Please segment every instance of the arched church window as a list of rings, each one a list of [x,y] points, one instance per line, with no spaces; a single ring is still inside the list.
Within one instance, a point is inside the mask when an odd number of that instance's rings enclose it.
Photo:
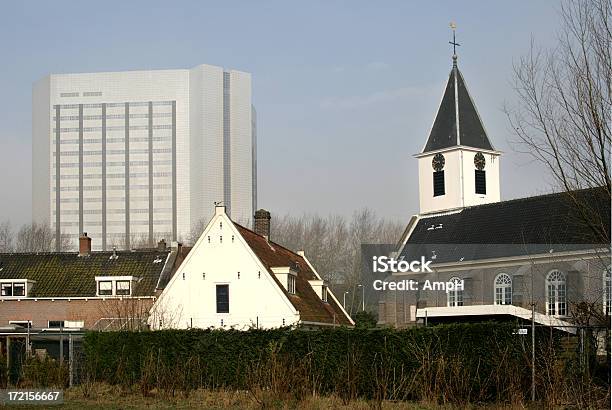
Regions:
[[[567,316],[566,286],[566,277],[564,273],[558,270],[553,270],[547,275],[546,282],[546,311],[547,315],[556,316]]]
[[[508,305],[512,304],[512,280],[509,275],[504,273],[500,273],[495,279],[494,287],[495,295],[495,305]]]
[[[452,277],[449,281],[454,285],[452,290],[448,290],[447,295],[447,305],[450,307],[463,306],[464,302],[463,298],[464,294],[463,288],[464,287],[460,286],[462,282],[460,278],[456,277]]]

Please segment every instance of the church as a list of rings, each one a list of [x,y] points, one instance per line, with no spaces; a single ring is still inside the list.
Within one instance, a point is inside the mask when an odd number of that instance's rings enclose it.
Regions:
[[[573,333],[584,318],[585,309],[601,318],[600,323],[608,323],[611,307],[610,252],[610,198],[604,189],[596,188],[501,201],[500,170],[501,151],[497,150],[486,131],[454,55],[449,78],[430,133],[421,152],[417,154],[420,210],[410,220],[392,256],[401,260],[417,260],[423,256],[431,260],[431,272],[392,273],[385,280],[399,282],[409,280],[421,283],[432,281],[458,284],[444,291],[419,288],[413,291],[379,291],[379,324],[397,327],[451,322],[497,320],[535,321],[537,325],[553,327]],[[591,228],[594,223],[608,236],[600,236]]]

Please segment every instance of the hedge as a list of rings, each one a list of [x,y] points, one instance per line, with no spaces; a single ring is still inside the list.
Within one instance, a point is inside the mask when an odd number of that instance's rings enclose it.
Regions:
[[[163,380],[172,382],[173,389],[212,388],[252,389],[254,384],[263,385],[283,367],[285,372],[278,376],[288,385],[287,390],[302,388],[322,394],[335,393],[350,397],[401,399],[429,399],[441,402],[514,400],[513,395],[529,392],[530,338],[514,334],[516,326],[511,323],[492,323],[458,324],[402,329],[356,329],[338,328],[313,331],[284,329],[239,331],[233,330],[169,330],[145,332],[89,332],[84,337],[84,349],[87,369],[92,378],[112,383],[160,387]]]

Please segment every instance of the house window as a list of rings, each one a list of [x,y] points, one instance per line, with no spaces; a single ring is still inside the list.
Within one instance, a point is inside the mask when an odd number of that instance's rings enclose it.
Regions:
[[[1,284],[0,291],[0,295],[3,297],[25,297],[27,290],[25,281],[19,281],[17,282],[5,282]]]
[[[323,286],[322,289],[322,300],[323,302],[327,302],[328,291],[326,286]]]
[[[486,193],[486,178],[485,171],[483,170],[477,170],[479,169],[475,170],[475,193],[477,194],[481,194],[485,195]]]
[[[295,294],[296,292],[296,277],[290,274],[288,276],[287,274],[288,282],[288,292],[291,294]]]
[[[1,286],[1,295],[4,296],[13,296],[13,290],[12,283],[3,283]]]
[[[104,296],[108,295],[112,295],[112,281],[99,281],[98,284],[98,295]]]
[[[456,277],[450,279],[450,282],[454,285],[452,290],[448,290],[447,294],[447,298],[448,306],[451,307],[464,306],[463,295],[463,283],[461,279]]]
[[[433,188],[434,196],[440,196],[445,195],[445,186],[444,171],[434,171],[433,176]]]
[[[556,316],[566,316],[567,312],[566,291],[566,279],[565,274],[557,270],[553,270],[547,275],[546,282],[546,311],[547,315]]]
[[[603,281],[603,288],[604,292],[603,296],[604,308],[604,315],[612,315],[612,285],[611,270],[611,266],[604,270]]]
[[[63,328],[64,326],[64,321],[55,320],[52,320],[48,321],[48,327],[51,328]]]
[[[24,328],[32,328],[32,321],[29,321],[26,320],[22,321],[9,321],[9,324],[13,324]]]
[[[495,278],[495,305],[508,305],[512,304],[512,280],[508,274],[502,273]]]
[[[216,285],[216,303],[217,313],[229,313],[229,285],[226,284],[222,285]]]
[[[25,284],[23,283],[14,283],[13,286],[13,296],[25,296]]]
[[[129,295],[131,294],[131,290],[130,281],[125,280],[121,280],[116,282],[116,295]]]

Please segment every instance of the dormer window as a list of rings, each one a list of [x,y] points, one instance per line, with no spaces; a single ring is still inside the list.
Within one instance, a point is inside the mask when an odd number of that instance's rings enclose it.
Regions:
[[[296,280],[295,276],[291,275],[289,275],[288,278],[288,292],[291,294],[295,294],[296,292]]]
[[[271,269],[279,281],[285,288],[289,294],[296,294],[296,282],[297,272],[294,268],[286,266],[287,267],[272,267]]]
[[[13,296],[13,287],[12,283],[3,283],[1,289],[1,295],[4,296]]]
[[[308,281],[312,288],[319,297],[323,302],[327,302],[328,294],[328,285],[324,280],[316,279],[314,280],[310,280]]]
[[[123,281],[117,281],[116,284],[116,295],[127,296],[131,295],[131,282],[126,280],[121,280]]]
[[[106,277],[97,277],[95,278],[97,286],[97,296],[131,296],[132,292],[132,284],[135,278],[131,276],[108,276]]]
[[[7,279],[3,280],[0,280],[0,297],[16,298],[27,297],[29,291],[32,287],[35,282],[30,280],[22,279]]]
[[[98,295],[103,296],[110,296],[113,294],[113,290],[112,281],[98,281]]]

